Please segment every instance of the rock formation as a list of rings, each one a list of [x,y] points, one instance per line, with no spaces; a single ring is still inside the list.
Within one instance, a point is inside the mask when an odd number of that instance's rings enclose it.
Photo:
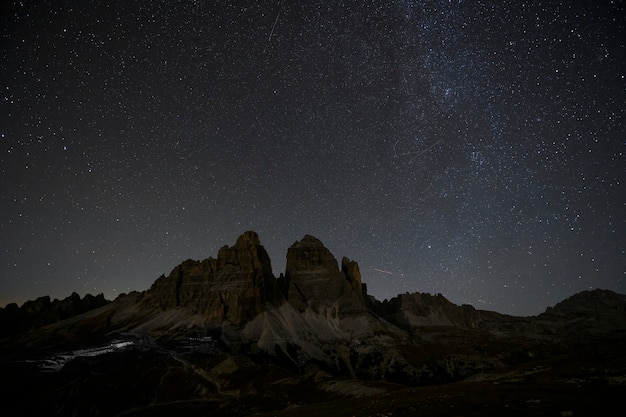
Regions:
[[[342,269],[340,270],[336,259],[319,239],[306,234],[301,241],[296,241],[288,250],[285,275],[280,284],[286,298],[298,311],[302,312],[309,308],[318,313],[329,313],[335,316],[342,316],[366,312],[362,283],[358,264],[344,257],[342,261]]]
[[[288,248],[286,271],[278,280],[273,276],[269,258],[255,232],[245,232],[232,247],[223,246],[215,259],[187,260],[156,280],[149,290],[122,295],[110,304],[101,297],[72,295],[61,302],[45,296],[19,307],[14,303],[0,310],[0,369],[8,385],[4,396],[12,401],[3,415],[252,415],[281,409],[302,415],[330,414],[327,407],[333,400],[361,392],[381,395],[356,403],[364,408],[347,407],[343,400],[336,407],[347,415],[373,415],[372,406],[379,406],[377,414],[389,415],[394,408],[408,414],[448,415],[452,409],[445,391],[459,381],[458,390],[482,416],[486,411],[484,399],[502,401],[494,416],[516,411],[521,415],[553,415],[568,388],[567,401],[581,400],[575,415],[597,415],[597,404],[609,399],[616,408],[624,392],[626,329],[626,296],[599,289],[578,294],[535,317],[515,317],[453,304],[440,294],[408,293],[380,302],[366,295],[357,263],[344,257],[340,263],[318,239],[308,235]],[[416,386],[438,384],[431,404],[446,407],[430,414]],[[325,407],[311,412],[302,406],[319,398]],[[503,401],[490,392],[497,387],[507,390]],[[459,402],[454,410],[474,410]],[[388,390],[402,390],[397,397],[388,396]],[[112,395],[102,397],[102,386]],[[476,402],[475,392],[485,396]],[[473,385],[475,394],[466,395]]]
[[[195,314],[205,315],[208,324],[220,325],[224,321],[237,325],[243,324],[260,313],[267,302],[274,302],[276,298],[276,280],[272,272],[271,264],[268,254],[260,243],[258,236],[255,232],[249,231],[240,236],[233,247],[224,246],[219,251],[217,259],[209,258],[202,261],[188,260],[174,268],[170,274],[157,279],[148,292],[149,302],[163,310],[175,308],[183,308]]]
[[[535,330],[544,333],[565,335],[575,333],[579,335],[584,334],[626,334],[626,295],[620,294],[606,290],[597,289],[592,291],[583,291],[572,296],[551,307],[547,308],[545,312],[537,316],[534,321]]]
[[[454,326],[475,328],[482,319],[482,313],[469,305],[457,306],[440,294],[434,295],[416,292],[401,294],[391,299],[380,302],[374,299],[369,299],[370,308],[382,317],[399,326],[408,329],[423,326]]]

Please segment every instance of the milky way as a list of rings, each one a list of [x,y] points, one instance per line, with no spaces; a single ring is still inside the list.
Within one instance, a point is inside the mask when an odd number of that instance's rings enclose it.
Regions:
[[[626,66],[623,2],[487,1],[283,1],[100,2],[32,1],[12,2],[0,19],[2,39],[0,125],[0,306],[48,294],[61,299],[73,291],[114,297],[123,292],[147,289],[156,278],[187,258],[205,259],[246,230],[255,230],[271,256],[275,275],[283,272],[287,247],[307,233],[316,236],[339,258],[346,256],[358,262],[369,292],[380,300],[405,292],[441,293],[453,302],[516,315],[536,314],[575,292],[598,287],[626,293]]]

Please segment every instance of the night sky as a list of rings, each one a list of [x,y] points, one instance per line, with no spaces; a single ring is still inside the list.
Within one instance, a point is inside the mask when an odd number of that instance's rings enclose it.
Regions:
[[[108,299],[133,290],[142,291],[185,259],[206,259],[247,230],[255,230],[271,257],[275,276],[284,271],[287,248],[306,234],[317,236],[339,260],[343,255],[358,262],[370,294],[381,300],[406,292],[441,293],[454,303],[516,315],[533,315],[577,292],[598,287],[626,293],[626,35],[623,1],[326,1],[304,0],[246,1],[23,1],[7,4],[1,17],[0,180],[0,306],[48,295],[54,298],[103,292]]]

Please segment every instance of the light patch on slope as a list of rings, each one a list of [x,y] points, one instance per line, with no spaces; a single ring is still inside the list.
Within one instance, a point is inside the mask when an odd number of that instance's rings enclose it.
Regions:
[[[272,351],[278,344],[286,353],[286,345],[291,344],[298,345],[303,352],[312,358],[323,359],[325,355],[321,347],[326,343],[342,342],[347,344],[356,337],[365,337],[370,334],[367,318],[362,316],[353,318],[339,319],[328,309],[323,315],[308,309],[303,313],[298,312],[290,303],[284,303],[279,307],[270,307],[246,325],[241,334],[243,339],[257,342],[257,346],[263,350]]]

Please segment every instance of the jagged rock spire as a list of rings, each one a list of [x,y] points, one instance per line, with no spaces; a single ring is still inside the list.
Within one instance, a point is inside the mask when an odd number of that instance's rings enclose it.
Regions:
[[[305,235],[302,240],[295,242],[288,250],[285,277],[281,286],[287,299],[299,312],[310,308],[317,312],[327,311],[339,315],[343,315],[365,311],[365,306],[360,275],[357,264],[344,258],[342,262],[342,270],[340,270],[337,260],[319,239],[309,235]]]
[[[252,319],[264,309],[266,303],[274,301],[276,290],[276,281],[272,273],[271,262],[256,233],[249,230],[240,236],[233,247],[225,246],[219,250],[217,259],[209,258],[202,261],[188,260],[174,268],[169,275],[160,277],[149,290],[150,300],[162,309],[185,308],[193,313],[205,315],[208,322],[219,326],[224,320],[237,325]]]
[[[175,267],[170,274],[157,279],[148,292],[147,302],[162,309],[182,308],[194,314],[204,315],[207,323],[218,325],[225,321],[235,325],[241,325],[253,319],[269,305],[278,306],[286,301],[301,312],[310,309],[318,313],[327,313],[335,317],[364,312],[366,307],[358,264],[346,258],[342,259],[341,270],[335,256],[316,238],[307,234],[288,249],[285,275],[277,281],[273,275],[270,259],[257,234],[252,231],[247,231],[239,237],[233,246],[224,246],[219,250],[217,259],[209,258],[202,261],[188,260]]]

